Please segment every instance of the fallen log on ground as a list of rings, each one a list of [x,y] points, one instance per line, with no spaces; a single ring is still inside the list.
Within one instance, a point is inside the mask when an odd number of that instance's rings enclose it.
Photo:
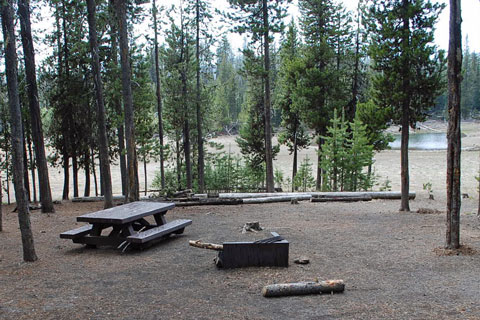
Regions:
[[[276,197],[291,196],[298,197],[303,195],[304,196],[310,196],[314,193],[310,192],[277,192],[273,193],[219,193],[219,198],[245,199],[250,198],[255,198]]]
[[[97,196],[93,197],[76,197],[72,198],[72,202],[97,202],[104,201],[104,197],[102,196]],[[125,196],[113,196],[113,200],[116,201],[120,201],[125,199]]]
[[[289,192],[267,193],[220,193],[218,198],[242,199],[257,198],[280,197],[299,197],[303,196],[320,197],[335,197],[339,196],[344,197],[359,197],[368,195],[372,197],[372,199],[401,199],[401,192],[389,191],[366,191],[364,192]],[[415,199],[416,193],[414,192],[409,192],[409,199]]]
[[[192,194],[192,189],[185,189],[187,190],[182,190],[175,192],[174,192],[172,196],[175,198],[177,197],[181,197],[189,194]]]
[[[223,249],[223,245],[211,243],[202,242],[201,240],[195,240],[197,241],[190,240],[189,243],[189,245],[195,247],[204,249],[208,249],[218,251],[222,251]]]
[[[291,196],[276,196],[268,197],[248,198],[242,199],[244,204],[253,204],[266,203],[285,202],[289,202],[293,199],[295,199],[299,201],[304,200],[309,200],[312,198],[311,195],[293,195]]]
[[[184,207],[194,206],[215,205],[238,205],[243,203],[242,199],[231,199],[210,198],[206,199],[200,199],[197,201],[175,202],[176,207]]]
[[[311,198],[311,202],[350,202],[367,201],[371,201],[373,197],[369,196],[365,195],[366,196],[362,196],[350,197],[351,196],[345,197],[324,197],[314,198],[316,197]]]
[[[265,297],[277,297],[281,296],[304,295],[312,294],[331,293],[336,293],[343,292],[345,287],[343,280],[325,280],[327,281],[313,282],[285,283],[286,284],[274,284],[265,286],[262,290],[262,295]]]

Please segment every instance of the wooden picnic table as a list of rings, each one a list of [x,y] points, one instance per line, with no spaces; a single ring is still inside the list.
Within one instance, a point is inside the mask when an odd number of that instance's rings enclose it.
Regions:
[[[75,243],[79,243],[86,244],[93,247],[106,245],[119,247],[130,243],[138,245],[146,244],[158,238],[167,237],[172,234],[179,234],[183,233],[185,227],[191,224],[192,220],[182,219],[167,222],[165,218],[166,212],[175,207],[175,203],[169,203],[149,202],[139,201],[83,215],[77,217],[77,222],[87,222],[87,225],[61,233],[59,238],[70,239]],[[144,219],[149,216],[153,216],[155,223],[153,224]]]

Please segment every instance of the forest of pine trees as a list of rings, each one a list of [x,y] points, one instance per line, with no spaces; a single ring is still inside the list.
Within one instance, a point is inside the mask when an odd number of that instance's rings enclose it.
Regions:
[[[293,160],[292,190],[298,189],[294,183],[298,165],[297,152],[311,144],[319,147],[315,189],[352,190],[372,188],[370,173],[366,176],[360,172],[371,168],[373,152],[386,148],[389,139],[380,133],[391,123],[401,124],[408,138],[408,127],[429,117],[447,119],[446,54],[434,45],[433,30],[442,7],[429,1],[391,0],[380,5],[374,1],[362,1],[355,12],[347,11],[341,3],[333,0],[298,0],[299,17],[292,20],[286,15],[287,1],[254,1],[230,0],[228,12],[216,12],[209,0],[184,0],[171,7],[163,7],[160,1],[150,3],[122,0],[75,1],[71,0],[0,0],[2,7],[2,66],[0,76],[0,176],[6,197],[11,201],[11,182],[15,180],[15,194],[25,189],[25,202],[40,200],[45,213],[53,210],[47,165],[63,171],[63,199],[80,196],[105,195],[105,207],[113,206],[110,165],[119,164],[123,193],[127,201],[135,201],[153,185],[163,193],[190,188],[198,192],[226,190],[273,190],[275,170],[273,163],[280,146],[272,144],[272,135],[278,135],[278,142],[287,145]],[[480,118],[480,53],[471,52],[467,40],[464,50],[461,108],[463,120]],[[237,135],[243,158],[235,158],[218,146],[217,154],[207,153],[208,138],[221,134]],[[41,37],[38,30],[31,31],[30,14],[35,21],[49,10],[51,14],[46,34]],[[244,35],[243,49],[237,51],[226,35],[226,30]],[[146,163],[160,160],[161,169],[155,178],[147,176]],[[408,157],[402,153],[402,161],[407,167],[401,177],[408,195]],[[224,185],[218,183],[218,171],[229,175]],[[43,54],[34,58],[34,50],[40,47]],[[357,161],[344,161],[350,152]],[[144,181],[139,180],[139,170],[144,170]],[[84,175],[84,186],[79,184],[79,175]],[[408,203],[402,203],[402,209],[409,210]],[[221,28],[213,20],[225,22]]]
[[[35,37],[34,46],[49,48],[33,68],[38,94],[29,91],[32,72],[28,51],[18,50],[18,94],[23,117],[25,182],[29,199],[33,201],[51,197],[42,159],[64,171],[63,198],[110,194],[108,166],[96,167],[104,162],[119,164],[122,181],[122,193],[132,200],[138,199],[139,191],[147,191],[154,180],[156,188],[165,189],[165,175],[175,180],[167,183],[173,189],[193,188],[198,191],[210,190],[204,167],[213,165],[205,154],[208,138],[220,134],[239,134],[238,141],[245,157],[243,163],[265,176],[262,186],[267,187],[273,174],[270,164],[279,147],[268,143],[272,134],[279,136],[279,142],[287,145],[293,157],[293,182],[297,168],[297,152],[311,143],[323,147],[334,110],[343,111],[346,122],[354,121],[358,103],[387,110],[365,124],[367,131],[376,131],[372,126],[399,120],[394,101],[377,94],[383,84],[378,76],[387,70],[374,59],[392,54],[379,47],[381,40],[389,37],[373,27],[377,18],[381,21],[389,8],[375,8],[375,2],[361,2],[355,12],[347,11],[341,4],[331,0],[299,1],[299,17],[288,24],[284,3],[231,1],[231,9],[223,14],[214,11],[208,1],[189,0],[168,9],[153,1],[153,6],[122,1],[82,2],[65,0],[32,1],[30,11],[37,20],[43,4],[52,12],[51,27],[41,42]],[[423,40],[412,40],[430,46],[430,55],[438,56],[425,71],[425,88],[432,88],[429,98],[414,99],[421,104],[410,106],[416,121],[430,117],[446,119],[447,100],[445,54],[433,45],[433,34],[429,31]],[[463,120],[480,118],[480,54],[469,50],[468,39],[464,51],[461,107]],[[0,162],[5,194],[10,197],[10,184],[13,174],[6,78],[2,70],[0,77]],[[415,3],[420,18],[423,13],[426,24],[411,25],[412,30],[434,23],[440,7],[432,7],[428,0]],[[223,30],[211,22],[221,18],[244,38],[243,49],[235,50]],[[157,177],[147,177],[146,163],[161,160],[162,165]],[[318,166],[316,189],[324,187],[322,166]],[[414,6],[408,1],[391,1],[391,6]],[[377,151],[387,146],[379,141],[370,141]],[[21,19],[23,1],[13,5]],[[150,26],[142,35],[134,30],[140,26]],[[144,170],[145,180],[139,182],[138,170]],[[39,113],[33,112],[35,103],[33,97],[37,97]],[[79,186],[79,175],[84,175],[85,186]],[[42,155],[43,144],[48,148],[48,156]],[[323,153],[319,152],[316,162],[322,163]],[[40,128],[45,140],[37,139]],[[131,69],[125,74],[124,64]],[[87,11],[94,20],[87,20]]]

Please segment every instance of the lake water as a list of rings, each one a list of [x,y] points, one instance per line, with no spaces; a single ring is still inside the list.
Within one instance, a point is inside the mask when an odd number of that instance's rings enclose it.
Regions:
[[[409,135],[409,149],[426,150],[440,150],[447,149],[447,138],[445,133],[416,133]],[[400,149],[401,145],[401,135],[394,135],[395,140],[388,145],[393,149]]]

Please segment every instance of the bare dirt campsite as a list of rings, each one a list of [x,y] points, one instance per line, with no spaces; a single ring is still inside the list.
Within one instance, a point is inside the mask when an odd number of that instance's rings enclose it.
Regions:
[[[75,219],[78,215],[102,209],[103,203],[73,203],[68,201],[56,206],[56,213],[48,215],[33,211],[31,216],[36,248],[40,260],[34,263],[21,263],[21,246],[17,218],[12,206],[4,207],[4,232],[0,233],[0,318],[5,319],[334,319],[480,319],[480,220],[476,215],[478,201],[474,176],[478,169],[478,151],[471,151],[479,145],[478,124],[464,124],[462,191],[470,195],[462,201],[461,240],[464,245],[460,255],[442,250],[445,234],[445,150],[411,150],[411,186],[418,196],[411,203],[412,213],[399,213],[400,200],[379,200],[351,203],[313,203],[303,200],[297,205],[286,203],[176,208],[167,212],[166,219],[190,219],[194,222],[182,233],[145,250],[121,252],[110,248],[91,249],[58,237],[61,232],[80,226]],[[251,241],[268,237],[273,230],[290,242],[289,268],[257,267],[233,269],[218,269],[213,262],[217,252],[188,246],[189,239],[216,243],[231,241]],[[264,298],[260,291],[267,284],[322,280],[341,279],[345,281],[345,290],[342,294]],[[376,155],[375,172],[383,177],[391,177],[393,191],[398,189],[397,175],[398,150],[388,150]],[[249,221],[259,221],[264,231],[241,233],[242,226]],[[421,185],[429,180],[432,184],[436,200],[430,200]],[[305,265],[294,264],[294,259],[305,256],[311,261]],[[281,153],[277,161],[287,163],[288,154]]]
[[[0,236],[0,318],[7,319],[480,319],[480,279],[480,221],[474,214],[462,214],[461,239],[470,249],[463,255],[445,255],[441,248],[444,242],[445,228],[444,200],[431,201],[419,195],[412,203],[412,209],[428,208],[437,213],[423,214],[415,212],[398,213],[399,200],[378,200],[353,204],[343,203],[258,204],[233,206],[212,206],[176,208],[167,213],[167,220],[189,218],[194,222],[183,235],[175,236],[144,251],[132,251],[121,254],[117,249],[90,249],[58,237],[59,233],[77,226],[74,218],[83,213],[102,209],[102,203],[65,203],[56,206],[56,213],[47,216],[37,212],[32,213],[32,223],[39,261],[34,263],[20,263],[20,236],[17,220],[11,206],[7,207],[4,231]],[[213,263],[216,252],[188,246],[188,240],[201,240],[217,243],[235,240],[253,240],[268,237],[270,231],[276,231],[290,242],[289,268],[265,268],[217,269]],[[317,280],[344,279],[346,287],[343,294],[266,298],[261,295],[262,286],[275,283]],[[258,220],[265,230],[257,233],[240,233],[244,222]],[[475,211],[477,203],[475,199],[464,199],[464,212]],[[293,259],[306,255],[311,261],[306,265],[293,264]]]

